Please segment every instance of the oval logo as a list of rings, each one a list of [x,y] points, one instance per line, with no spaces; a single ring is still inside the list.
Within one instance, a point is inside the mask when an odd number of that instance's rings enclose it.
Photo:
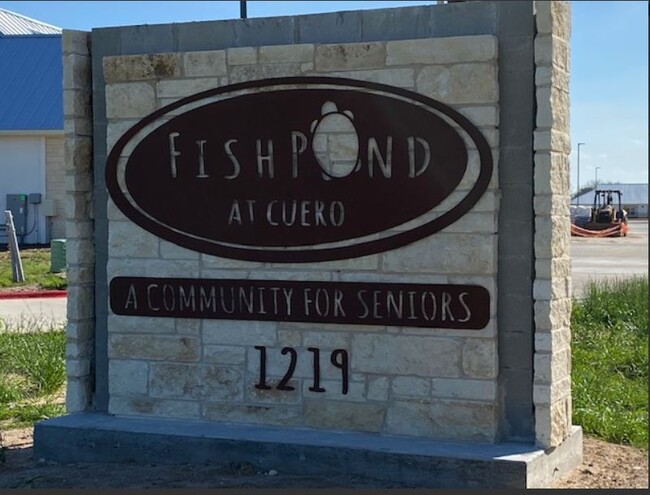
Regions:
[[[107,186],[113,201],[128,218],[155,235],[190,249],[219,256],[252,261],[289,262],[321,261],[357,257],[400,247],[441,230],[469,211],[487,189],[493,169],[491,151],[484,137],[465,117],[446,105],[413,92],[380,84],[337,78],[300,78],[258,80],[214,89],[178,101],[146,117],[121,137],[109,154],[106,171]]]

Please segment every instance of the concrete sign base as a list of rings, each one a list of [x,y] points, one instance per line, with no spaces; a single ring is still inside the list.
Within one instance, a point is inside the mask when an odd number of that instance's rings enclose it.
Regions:
[[[260,471],[276,470],[282,473],[330,477],[338,475],[361,476],[377,482],[376,486],[384,486],[387,482],[406,487],[431,488],[533,488],[548,487],[581,463],[582,429],[573,425],[570,436],[558,447],[545,452],[532,444],[516,443],[486,443],[433,441],[429,439],[355,432],[216,423],[212,422],[136,418],[84,413],[70,415],[38,423],[35,429],[35,458],[45,458],[60,462],[127,462],[137,459],[139,463],[172,464],[196,464],[213,463],[219,465],[241,462],[252,464]]]

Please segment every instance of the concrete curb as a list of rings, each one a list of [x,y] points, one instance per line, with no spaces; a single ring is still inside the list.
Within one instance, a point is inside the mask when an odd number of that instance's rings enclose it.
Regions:
[[[42,291],[14,291],[0,292],[0,300],[5,299],[13,299],[36,298],[46,298],[63,297],[67,297],[67,290],[44,290]]]

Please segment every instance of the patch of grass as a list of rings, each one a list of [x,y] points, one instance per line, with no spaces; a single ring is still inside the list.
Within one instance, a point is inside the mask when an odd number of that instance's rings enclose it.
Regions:
[[[63,414],[64,410],[62,399],[66,376],[65,367],[65,331],[61,328],[51,328],[47,330],[33,330],[0,328],[0,426],[8,428],[12,428],[31,425],[35,421]]]
[[[21,258],[26,281],[20,284],[13,282],[10,255],[8,251],[0,252],[0,288],[6,288],[26,286],[32,286],[44,289],[64,289],[68,286],[65,274],[50,273],[50,248],[43,248],[39,249],[27,249],[21,250]]]
[[[590,284],[583,300],[574,302],[572,317],[572,385],[574,422],[582,426],[585,432],[601,437],[608,441],[648,448],[648,277],[638,277]]]

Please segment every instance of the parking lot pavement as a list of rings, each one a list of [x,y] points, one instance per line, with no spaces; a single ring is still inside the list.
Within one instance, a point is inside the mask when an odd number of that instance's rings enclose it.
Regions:
[[[54,298],[36,298],[14,299],[0,299],[0,322],[4,322],[7,327],[13,329],[47,329],[53,326],[58,326],[64,323],[66,319],[67,297],[56,297]]]
[[[628,237],[610,238],[593,238],[571,237],[572,276],[573,296],[580,298],[590,280],[598,280],[630,277],[636,275],[648,275],[648,220],[630,220]]]

